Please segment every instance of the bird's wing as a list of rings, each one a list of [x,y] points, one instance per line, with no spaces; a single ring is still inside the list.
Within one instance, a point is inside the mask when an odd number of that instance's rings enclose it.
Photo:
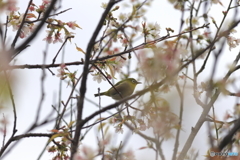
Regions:
[[[131,86],[127,83],[120,83],[117,85],[115,85],[115,87],[117,90],[117,91],[113,88],[112,87],[113,91],[112,89],[112,95],[119,95],[119,93],[124,97],[129,96],[127,95],[132,94],[129,92],[131,92],[130,88]]]
[[[120,81],[118,82],[114,85],[115,87],[121,84],[123,81]]]

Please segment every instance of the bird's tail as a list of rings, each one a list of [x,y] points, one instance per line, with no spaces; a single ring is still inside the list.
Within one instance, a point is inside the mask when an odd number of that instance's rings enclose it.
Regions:
[[[96,97],[100,96],[105,95],[105,92],[101,92],[101,93],[94,94],[95,98]]]

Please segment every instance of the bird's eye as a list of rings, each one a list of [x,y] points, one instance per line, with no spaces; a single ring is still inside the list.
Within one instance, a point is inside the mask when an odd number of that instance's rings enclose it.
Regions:
[[[132,80],[133,83],[136,83],[136,80]]]

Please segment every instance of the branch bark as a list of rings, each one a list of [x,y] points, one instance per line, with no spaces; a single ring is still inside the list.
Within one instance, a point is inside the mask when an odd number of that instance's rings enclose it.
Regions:
[[[75,134],[73,140],[71,150],[71,160],[73,160],[73,158],[76,152],[77,152],[78,144],[80,138],[81,130],[84,124],[83,122],[82,124],[82,115],[84,104],[84,102],[86,90],[87,77],[89,72],[90,59],[92,50],[95,43],[95,41],[101,29],[108,14],[113,6],[120,1],[110,0],[94,32],[91,38],[86,51],[85,60],[83,71],[83,75],[80,88],[80,96],[77,101],[77,117]]]

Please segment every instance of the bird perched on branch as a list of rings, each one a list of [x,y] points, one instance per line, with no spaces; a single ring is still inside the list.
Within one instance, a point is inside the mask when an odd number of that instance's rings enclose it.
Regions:
[[[134,91],[137,84],[141,84],[142,83],[137,81],[133,78],[127,78],[127,79],[120,81],[113,86],[115,87],[112,87],[107,91],[95,94],[94,95],[95,97],[100,96],[108,96],[114,99],[115,100],[119,100],[126,97],[130,96]]]

